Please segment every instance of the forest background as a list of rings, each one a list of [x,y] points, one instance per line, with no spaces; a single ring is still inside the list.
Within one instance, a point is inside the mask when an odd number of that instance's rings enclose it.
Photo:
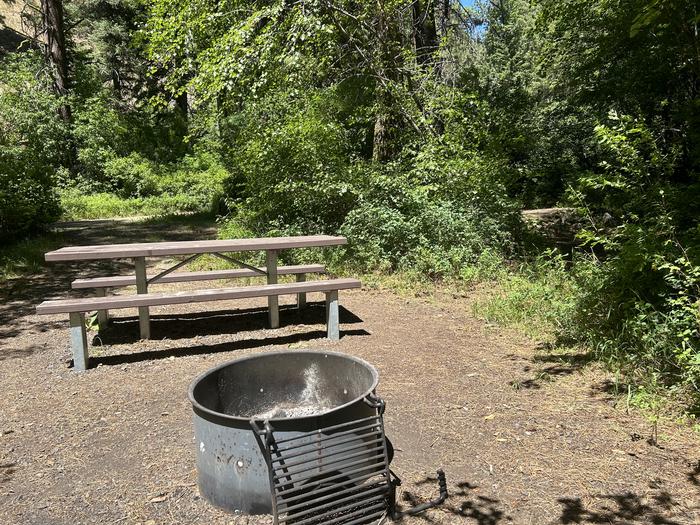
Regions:
[[[0,119],[0,260],[3,278],[30,271],[44,249],[56,241],[46,229],[54,220],[205,212],[217,217],[221,237],[323,233],[346,235],[348,248],[325,256],[337,272],[398,276],[400,282],[428,282],[480,292],[476,312],[496,322],[518,326],[547,343],[546,351],[563,353],[576,349],[615,372],[617,390],[630,402],[657,412],[663,407],[692,418],[700,412],[700,97],[700,17],[697,2],[677,0],[492,0],[468,6],[449,0],[70,0],[4,1],[1,6]],[[565,246],[539,234],[523,218],[522,209],[563,207],[579,219],[575,243]]]

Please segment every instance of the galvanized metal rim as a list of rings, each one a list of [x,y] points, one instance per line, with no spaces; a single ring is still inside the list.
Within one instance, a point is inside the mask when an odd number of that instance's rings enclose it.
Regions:
[[[328,415],[352,405],[374,393],[379,382],[379,374],[375,367],[366,361],[357,357],[339,352],[315,351],[304,350],[302,351],[282,351],[266,352],[243,357],[226,362],[208,370],[196,377],[190,385],[188,392],[188,398],[195,409],[216,417],[237,422],[248,422],[251,418],[235,416],[214,411],[201,405],[194,397],[194,389],[202,380],[226,367],[243,362],[268,356],[279,355],[297,355],[301,354],[330,356],[334,356],[353,361],[366,367],[371,373],[373,378],[371,387],[361,395],[348,402],[328,410],[316,413],[312,415],[301,417],[272,418],[268,421],[292,421],[313,419],[322,416]]]

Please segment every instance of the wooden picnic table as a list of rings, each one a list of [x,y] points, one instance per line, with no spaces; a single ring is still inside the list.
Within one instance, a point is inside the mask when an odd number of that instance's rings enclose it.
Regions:
[[[262,276],[266,276],[268,284],[276,284],[278,276],[277,269],[278,250],[300,248],[334,246],[346,244],[346,237],[323,235],[306,236],[190,241],[174,241],[65,247],[45,254],[45,260],[49,262],[68,262],[126,258],[133,259],[134,264],[137,294],[148,294],[148,285],[194,260],[203,254],[212,254],[231,263],[254,271]],[[155,276],[148,279],[146,271],[146,257],[174,256],[175,255],[187,255],[185,259]],[[265,270],[252,266],[225,254],[247,251],[266,251],[266,266]],[[139,311],[139,322],[141,338],[150,339],[150,319],[148,306],[140,306]],[[279,325],[279,313],[278,296],[268,296],[270,326],[276,329]]]

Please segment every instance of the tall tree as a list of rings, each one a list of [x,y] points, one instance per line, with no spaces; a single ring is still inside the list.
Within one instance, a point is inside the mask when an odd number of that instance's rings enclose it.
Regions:
[[[45,56],[51,67],[55,92],[64,99],[59,111],[65,123],[70,123],[72,119],[72,114],[70,105],[66,99],[70,88],[68,59],[65,35],[63,8],[62,0],[41,0],[41,9],[46,39]]]
[[[414,0],[412,8],[413,22],[413,38],[416,57],[419,64],[424,65],[429,64],[432,60],[438,48],[438,37],[436,25],[435,8],[436,0]]]

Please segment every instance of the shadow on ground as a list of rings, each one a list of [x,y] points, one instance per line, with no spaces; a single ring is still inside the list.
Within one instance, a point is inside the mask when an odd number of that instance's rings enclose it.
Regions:
[[[524,358],[520,356],[510,355],[511,360],[523,360],[531,363],[524,366],[522,370],[530,376],[509,381],[510,385],[517,389],[537,389],[541,388],[543,384],[555,381],[560,378],[568,376],[581,370],[593,360],[593,355],[589,352],[581,352],[577,353],[540,353],[531,359]],[[552,349],[545,345],[538,349],[540,352]]]
[[[262,307],[236,310],[222,310],[197,313],[157,315],[151,315],[151,338],[173,340],[190,338],[202,335],[214,335],[263,330],[268,327],[268,308]],[[124,344],[136,342],[139,338],[138,317],[113,318],[109,325],[95,336],[93,344]],[[325,303],[308,303],[306,308],[300,311],[293,305],[280,306],[280,327],[293,326],[303,329],[300,325],[325,324],[326,307]],[[340,305],[340,323],[351,324],[361,323],[362,319]]]
[[[669,493],[662,491],[648,498],[643,498],[638,495],[628,492],[620,494],[600,495],[595,498],[605,501],[600,509],[588,509],[584,507],[580,498],[561,498],[557,500],[563,507],[561,515],[557,522],[563,525],[578,524],[607,524],[630,525],[634,523],[650,523],[656,525],[682,525],[683,522],[677,521],[670,514],[673,508],[679,506]]]
[[[659,491],[651,495],[643,497],[630,492],[594,496],[601,503],[594,508],[587,508],[579,497],[563,497],[556,500],[562,507],[560,516],[549,523],[565,525],[582,524],[604,524],[631,525],[641,523],[657,525],[682,525],[688,521],[678,521],[678,510],[685,508],[666,491]],[[467,518],[477,525],[495,525],[512,523],[513,518],[506,513],[500,500],[473,493],[479,486],[466,482],[461,482],[450,486],[450,495],[447,501],[438,508],[445,512],[463,518]],[[404,504],[397,505],[400,510],[424,503],[425,498],[420,498],[411,492],[403,492]],[[433,519],[429,512],[415,516],[426,523],[441,523],[444,521]],[[689,475],[689,479],[695,484],[699,484],[700,462]],[[432,484],[437,488],[437,478],[427,477],[416,485]],[[649,488],[657,489],[653,484]]]
[[[90,357],[90,368],[100,365],[106,365],[111,366],[146,361],[166,359],[172,357],[178,357],[210,354],[270,346],[279,346],[295,344],[326,337],[326,331],[314,330],[315,331],[280,336],[248,339],[209,345],[199,345],[158,350],[142,351],[137,351],[133,353]],[[365,330],[341,330],[341,338],[347,336],[362,336],[371,335]]]
[[[0,485],[9,482],[12,478],[13,475],[16,470],[16,463],[9,462],[11,463],[0,463]]]
[[[0,349],[0,362],[11,359],[24,358],[29,356],[42,349],[38,346],[32,345],[24,348],[14,348],[12,347],[8,348]]]
[[[688,473],[687,478],[689,482],[698,487],[700,487],[700,460],[698,460],[692,470]]]
[[[456,483],[457,491],[453,491],[455,485],[450,486],[450,492],[448,500],[438,508],[447,513],[464,518],[468,518],[477,525],[497,525],[504,522],[512,521],[502,508],[500,500],[469,493],[479,487],[468,482]],[[425,502],[409,491],[405,491],[402,495],[407,505],[397,505],[400,510],[409,508]],[[438,482],[436,477],[430,476],[416,483],[418,485],[434,485],[436,492],[434,497],[437,497]],[[437,523],[429,514],[424,513],[414,516],[427,523]]]
[[[90,292],[80,293],[71,290],[70,284],[75,278],[105,275],[115,275],[133,273],[133,266],[130,260],[108,260],[104,261],[88,261],[77,263],[45,263],[41,272],[6,280],[0,283],[0,341],[7,342],[20,333],[22,318],[35,312],[35,307],[44,300],[72,296],[89,296]],[[216,230],[210,217],[202,216],[180,216],[151,220],[104,220],[57,223],[53,228],[61,234],[61,242],[65,245],[82,245],[158,241],[193,240],[216,238]]]

